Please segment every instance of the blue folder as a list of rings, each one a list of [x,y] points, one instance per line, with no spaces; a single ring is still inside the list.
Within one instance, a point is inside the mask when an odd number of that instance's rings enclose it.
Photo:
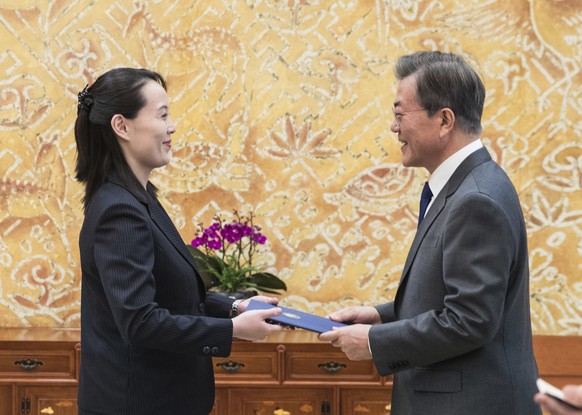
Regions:
[[[266,321],[303,329],[319,333],[330,331],[334,327],[342,327],[347,325],[345,324],[312,314],[303,312],[289,308],[280,306],[275,306],[271,304],[260,301],[251,300],[246,310],[247,311],[261,309],[280,308],[284,311],[279,315]]]

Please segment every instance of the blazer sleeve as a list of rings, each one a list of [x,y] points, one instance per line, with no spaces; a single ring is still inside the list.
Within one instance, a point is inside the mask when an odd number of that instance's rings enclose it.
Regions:
[[[420,247],[409,273],[421,273],[407,278],[420,278],[424,287],[422,295],[431,296],[429,283],[437,282],[444,285],[444,299],[433,296],[432,301],[439,306],[431,306],[425,311],[409,318],[398,316],[399,320],[392,323],[372,326],[369,335],[369,342],[375,364],[382,376],[398,370],[431,364],[461,355],[482,346],[491,340],[499,330],[504,314],[506,293],[509,281],[509,273],[516,254],[517,245],[514,225],[510,221],[507,214],[497,201],[482,193],[472,192],[461,197],[448,207],[438,236],[427,234],[425,240],[439,241],[436,246]],[[384,322],[389,314],[389,305],[381,313]]]
[[[207,314],[211,316],[230,317],[230,313],[232,308],[233,299],[221,294],[211,293],[213,292],[208,292],[206,295],[205,305]]]
[[[390,302],[385,304],[379,305],[375,307],[379,314],[381,319],[382,323],[389,323],[395,321],[394,302]]]
[[[157,252],[152,229],[154,225],[143,205],[126,198],[122,201],[117,201],[104,208],[97,219],[95,227],[94,256],[103,289],[117,328],[124,340],[128,343],[142,347],[182,353],[192,353],[207,354],[208,345],[215,345],[213,354],[226,357],[230,354],[232,339],[232,321],[227,318],[215,318],[196,313],[188,314],[173,314],[156,302],[156,282],[152,272]],[[167,277],[172,278],[186,271],[176,265],[176,269],[167,269]]]

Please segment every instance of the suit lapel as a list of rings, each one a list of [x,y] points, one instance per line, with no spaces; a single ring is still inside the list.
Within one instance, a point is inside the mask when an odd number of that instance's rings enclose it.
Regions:
[[[467,157],[455,171],[441,192],[439,193],[417,231],[406,259],[396,296],[397,297],[404,285],[421,243],[432,224],[445,207],[447,199],[456,191],[469,172],[482,163],[492,160],[489,154],[485,148],[481,148]]]
[[[154,200],[148,204],[148,208],[150,216],[159,229],[168,239],[180,254],[189,262],[196,272],[196,273],[200,275],[198,271],[197,266],[178,231],[165,211],[160,204],[160,203]]]
[[[196,263],[178,232],[173,223],[155,196],[147,191],[137,183],[129,188],[124,183],[116,171],[112,171],[108,176],[107,180],[120,186],[128,191],[139,201],[147,207],[151,219],[187,262],[191,265],[200,281],[207,287],[211,287],[212,283],[208,284],[204,276],[199,270]]]

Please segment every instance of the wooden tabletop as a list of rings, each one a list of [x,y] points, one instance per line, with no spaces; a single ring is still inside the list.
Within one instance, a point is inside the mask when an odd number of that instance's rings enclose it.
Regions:
[[[19,327],[11,328],[2,327],[0,330],[0,343],[13,342],[28,342],[32,341],[55,342],[80,342],[80,329],[50,328],[39,328],[35,327],[23,328]]]
[[[16,327],[12,328],[5,328],[0,328],[0,343],[4,344],[8,342],[29,342],[34,341],[53,342],[80,342],[80,328],[42,328],[38,327],[20,328]],[[319,334],[308,331],[298,329],[296,330],[286,330],[272,334],[260,343],[320,343],[317,337]]]

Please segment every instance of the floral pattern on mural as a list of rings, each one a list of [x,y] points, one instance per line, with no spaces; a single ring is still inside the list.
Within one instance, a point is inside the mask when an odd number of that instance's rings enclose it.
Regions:
[[[392,299],[415,229],[416,199],[427,172],[401,167],[399,145],[390,130],[392,101],[395,91],[393,64],[400,55],[424,48],[460,53],[481,71],[488,91],[481,137],[496,161],[505,168],[519,191],[527,224],[530,250],[532,322],[536,334],[582,334],[582,35],[582,3],[576,0],[477,1],[473,0],[325,1],[226,0],[221,2],[85,0],[40,2],[0,0],[0,36],[6,46],[0,57],[0,289],[0,326],[79,327],[80,278],[77,239],[82,217],[81,188],[74,180],[75,145],[73,135],[76,93],[106,70],[116,66],[150,67],[168,79],[173,115],[177,125],[172,163],[153,175],[165,206],[187,241],[200,223],[209,221],[215,214],[239,209],[254,212],[269,233],[266,269],[284,279],[289,290],[281,297],[284,305],[324,315],[349,304],[374,304]]]

